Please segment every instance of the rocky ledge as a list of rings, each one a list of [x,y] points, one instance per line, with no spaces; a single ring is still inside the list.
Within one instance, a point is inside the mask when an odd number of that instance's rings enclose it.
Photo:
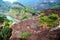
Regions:
[[[58,27],[47,30],[45,30],[41,27],[37,26],[39,23],[37,18],[39,17],[36,17],[26,20],[20,22],[13,25],[12,28],[13,32],[12,30],[12,37],[11,35],[10,40],[60,40],[60,26]],[[24,33],[22,32],[30,32],[32,35],[29,37],[25,39],[23,39],[19,38],[20,34]],[[51,11],[46,11],[48,10],[45,11],[46,15],[47,13],[51,13],[49,12],[52,11],[53,13],[56,13],[57,12],[60,17],[60,10],[59,9],[55,9],[54,10],[54,11],[51,10],[53,10],[53,9],[51,9],[50,10]]]

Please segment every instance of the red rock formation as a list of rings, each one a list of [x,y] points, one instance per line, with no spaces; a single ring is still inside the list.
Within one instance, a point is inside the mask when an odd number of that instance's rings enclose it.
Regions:
[[[45,14],[48,15],[52,13],[58,14],[60,17],[60,8],[56,8],[54,9],[49,9],[44,11]]]
[[[22,21],[13,25],[12,29],[13,29],[11,38],[9,39],[12,40],[22,40],[22,39],[19,38],[20,34],[22,34],[24,32],[29,32],[33,34],[28,38],[24,39],[23,40],[59,40],[60,40],[60,29],[58,29],[51,31],[47,30],[43,30],[42,28],[37,26],[39,23],[37,18],[39,17],[34,17],[32,18],[31,18],[27,20]],[[60,9],[52,9],[44,11],[46,14],[47,15],[50,13],[54,12],[54,13],[58,13],[59,17],[60,15]],[[55,11],[55,10],[56,10],[57,11]]]
[[[19,38],[20,34],[22,34],[24,32],[29,32],[33,34],[40,32],[41,28],[40,30],[40,26],[39,28],[38,25],[39,23],[37,18],[35,17],[36,18],[31,18],[27,20],[22,21],[13,25],[12,29],[13,29],[11,38]]]

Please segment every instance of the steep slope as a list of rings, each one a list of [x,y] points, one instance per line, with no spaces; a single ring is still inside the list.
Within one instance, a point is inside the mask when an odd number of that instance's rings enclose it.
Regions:
[[[38,40],[44,40],[45,39],[45,40],[57,40],[60,39],[60,28],[57,29],[55,28],[55,30],[53,29],[51,32],[50,29],[49,30],[45,30],[43,28],[37,25],[39,24],[38,18],[39,16],[35,16],[29,19],[27,19],[20,22],[19,22],[13,25],[13,27],[12,27],[13,31],[12,31],[12,35],[11,37],[10,40],[20,40],[19,36],[20,36],[20,34],[24,33],[24,32],[29,32],[33,34],[29,37],[26,40],[37,40],[38,39]],[[59,9],[53,9],[53,10],[55,13],[58,12],[60,14],[60,12],[59,12],[60,10]],[[57,10],[56,12],[55,10]],[[51,9],[50,9],[51,10]],[[48,12],[48,11],[47,12]],[[51,11],[50,11],[51,12]],[[45,13],[46,14],[46,13]],[[59,26],[60,27],[60,26]],[[59,35],[59,36],[58,35]],[[25,39],[24,40],[25,40]]]
[[[14,2],[11,6],[11,9],[9,11],[10,15],[15,18],[21,20],[19,19],[23,19],[28,18],[33,16],[31,15],[35,15],[36,11],[31,9],[32,8],[27,7],[22,4],[18,2]]]
[[[44,10],[55,7],[56,8],[55,6],[58,6],[60,5],[60,2],[54,2],[50,3],[52,2],[46,2],[48,3],[44,2],[43,3],[39,3],[35,5],[34,3],[33,7],[31,4],[31,8],[37,10],[35,11],[40,11]],[[59,7],[57,7],[57,8],[58,8]]]

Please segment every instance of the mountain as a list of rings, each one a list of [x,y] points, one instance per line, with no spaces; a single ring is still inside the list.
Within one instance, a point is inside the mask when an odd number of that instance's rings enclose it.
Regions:
[[[40,11],[51,8],[52,7],[58,5],[59,2],[60,4],[60,0],[35,0],[37,1],[33,0],[16,0],[25,6],[27,6],[31,8],[32,9],[37,10],[35,11]]]
[[[35,0],[37,1],[33,0],[16,0],[21,3],[22,3],[22,4],[27,6],[28,5],[32,5],[33,7],[33,4],[44,3],[45,1],[45,3],[49,2],[53,3],[51,2],[60,2],[60,0]]]
[[[3,2],[5,1],[0,0],[0,13],[3,12],[5,12],[9,10],[11,5],[11,3],[7,1]]]
[[[54,3],[49,2],[45,3],[47,2],[43,3],[39,3],[36,5],[31,6],[31,8],[36,10],[39,11],[51,8],[55,6],[59,6],[60,4],[60,2],[52,2]]]
[[[11,8],[18,8],[18,9],[26,7],[24,5],[18,2],[13,2],[13,5],[12,3]]]
[[[17,18],[21,19],[19,17],[22,10],[24,11],[25,6],[18,2],[14,2],[11,6],[10,11],[9,9],[9,13],[12,17],[17,19]]]

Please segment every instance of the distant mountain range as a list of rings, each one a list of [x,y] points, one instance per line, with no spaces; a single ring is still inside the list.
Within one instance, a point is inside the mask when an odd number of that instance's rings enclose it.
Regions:
[[[9,10],[11,5],[11,3],[7,1],[3,2],[5,1],[0,0],[0,12],[5,12]]]
[[[25,6],[31,7],[30,8],[35,10],[38,11],[45,10],[46,9],[53,8],[55,6],[59,6],[60,4],[60,0],[35,0],[37,1],[33,0],[17,0],[17,1]]]
[[[57,6],[58,7],[60,7],[60,2],[52,2],[54,3],[49,2],[45,3],[47,2],[43,3],[39,3],[35,5],[32,6],[31,4],[31,8],[37,10],[38,11],[45,10],[51,8],[53,8]]]
[[[28,5],[32,5],[33,6],[34,4],[43,3],[47,2],[45,3],[50,2],[60,2],[60,0],[16,0],[22,4],[27,6]]]
[[[0,12],[3,11],[8,11],[12,6],[12,8],[15,7],[20,7],[18,8],[25,7],[29,7],[34,10],[39,11],[40,11],[51,8],[53,8],[57,7],[55,8],[60,7],[60,1],[56,0],[54,1],[55,0],[47,0],[49,1],[45,0],[41,1],[43,0],[35,0],[37,1],[33,0],[22,0],[24,1],[20,0],[16,0],[18,1],[13,3],[14,4],[9,3],[11,2],[5,1],[0,0]],[[50,2],[53,1],[55,2]]]

